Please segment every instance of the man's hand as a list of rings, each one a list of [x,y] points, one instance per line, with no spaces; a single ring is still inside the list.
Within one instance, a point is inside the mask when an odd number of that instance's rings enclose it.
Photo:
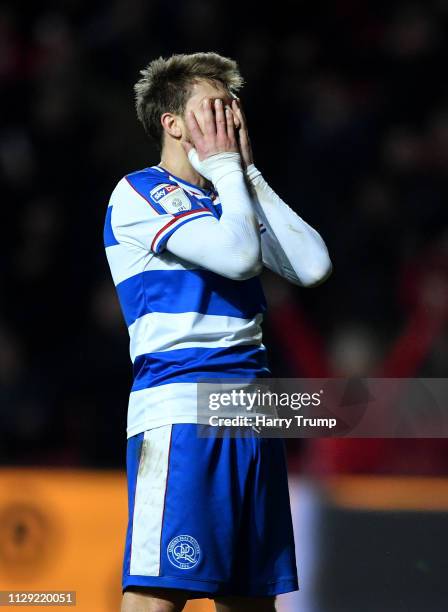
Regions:
[[[229,106],[224,109],[222,99],[214,99],[214,114],[211,106],[212,102],[210,98],[205,98],[202,105],[203,115],[203,123],[204,127],[202,131],[194,112],[190,111],[187,113],[186,122],[193,144],[183,141],[182,144],[187,154],[195,147],[199,160],[201,161],[219,153],[239,153],[238,145],[235,133],[234,116]]]
[[[253,155],[251,145],[247,128],[247,124],[245,116],[239,100],[238,98],[234,98],[232,102],[232,110],[234,118],[235,126],[237,129],[238,139],[238,143],[243,162],[244,169],[253,163]]]

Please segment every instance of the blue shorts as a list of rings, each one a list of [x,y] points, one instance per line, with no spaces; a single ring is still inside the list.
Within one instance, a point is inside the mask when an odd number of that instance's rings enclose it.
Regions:
[[[123,591],[130,586],[191,590],[191,597],[238,596],[270,596],[296,590],[298,586],[284,447],[283,440],[258,438],[255,434],[242,438],[199,438],[195,424],[176,424],[155,428],[128,438],[127,465],[129,513],[123,569]]]

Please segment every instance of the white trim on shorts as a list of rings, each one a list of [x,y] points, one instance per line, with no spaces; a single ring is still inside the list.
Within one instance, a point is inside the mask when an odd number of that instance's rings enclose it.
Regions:
[[[160,576],[160,552],[164,510],[169,467],[169,459],[171,443],[172,425],[152,429],[144,432],[143,444],[137,474],[135,494],[130,557],[130,575],[155,576]]]

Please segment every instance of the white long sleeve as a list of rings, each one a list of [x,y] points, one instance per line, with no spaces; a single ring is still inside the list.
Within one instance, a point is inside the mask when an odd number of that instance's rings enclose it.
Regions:
[[[272,190],[253,164],[247,168],[247,174],[253,193],[254,204],[259,221],[267,227],[262,239],[262,254],[263,262],[266,266],[295,284],[306,286],[312,286],[321,282],[331,273],[332,266],[326,246],[319,233],[315,230],[302,219]]]
[[[219,220],[209,217],[200,218],[179,228],[168,240],[167,249],[180,258],[234,280],[243,280],[259,274],[262,268],[262,260],[259,228],[250,193],[246,184],[239,153],[220,153],[200,162],[197,158],[196,151],[190,152],[190,159],[201,174],[212,181],[219,194],[222,207],[222,214]]]

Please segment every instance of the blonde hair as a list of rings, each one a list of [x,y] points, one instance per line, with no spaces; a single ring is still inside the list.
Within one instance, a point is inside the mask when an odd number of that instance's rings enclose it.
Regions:
[[[191,92],[192,85],[200,80],[206,80],[219,83],[232,94],[238,92],[244,83],[237,64],[234,60],[212,52],[200,52],[192,54],[177,54],[167,58],[159,57],[148,64],[140,73],[141,77],[134,87],[137,115],[147,134],[153,138],[161,149],[163,144],[163,128],[160,121],[161,115],[166,112],[182,115]]]

